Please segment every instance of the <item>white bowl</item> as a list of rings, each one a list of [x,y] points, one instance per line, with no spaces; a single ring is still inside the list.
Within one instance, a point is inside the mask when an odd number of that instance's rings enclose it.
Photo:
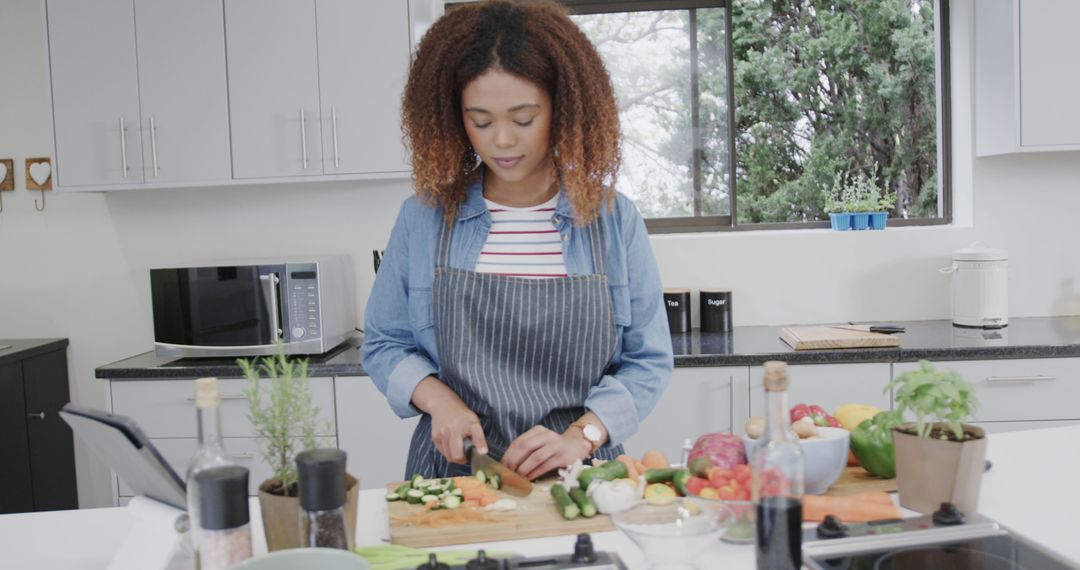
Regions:
[[[309,568],[323,570],[370,570],[370,566],[366,560],[357,554],[347,550],[326,548],[296,548],[278,551],[258,556],[231,567],[230,570],[296,570]]]
[[[805,493],[815,495],[823,494],[840,476],[847,465],[850,435],[848,431],[841,428],[818,427],[820,439],[808,440],[800,440],[800,446],[803,452],[805,469],[804,473]],[[743,438],[748,457],[752,457],[758,441],[744,435]]]
[[[627,536],[643,551],[648,568],[690,568],[697,564],[697,558],[703,551],[716,544],[723,533],[734,521],[734,513],[722,503],[696,504],[692,501],[677,501],[666,505],[641,504],[629,510],[612,514],[611,519],[615,526]]]

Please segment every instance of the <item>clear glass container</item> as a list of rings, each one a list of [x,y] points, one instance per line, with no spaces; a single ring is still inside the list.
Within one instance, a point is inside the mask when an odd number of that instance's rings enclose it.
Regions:
[[[802,499],[804,492],[804,458],[798,439],[791,427],[787,398],[788,380],[786,364],[781,362],[766,362],[765,370],[766,407],[765,411],[766,429],[752,459],[753,493],[757,542],[756,562],[758,570],[798,570],[801,566]]]
[[[187,499],[192,545],[197,554],[199,550],[201,530],[199,511],[199,488],[194,483],[194,476],[207,469],[236,464],[226,453],[223,443],[220,418],[220,398],[217,378],[202,378],[195,380],[196,394],[195,399],[198,430],[198,447],[190,462],[186,475],[186,483]]]
[[[219,530],[203,530],[201,534],[200,550],[198,558],[201,570],[224,570],[253,556],[251,525],[246,524],[235,528]]]
[[[315,511],[300,510],[301,546],[306,547],[323,547],[327,548],[352,549],[347,530],[345,515],[347,509],[343,506],[335,509]]]

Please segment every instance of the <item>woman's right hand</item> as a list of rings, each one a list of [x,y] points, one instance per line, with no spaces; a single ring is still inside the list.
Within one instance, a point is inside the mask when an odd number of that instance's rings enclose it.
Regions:
[[[432,419],[432,440],[437,450],[451,463],[463,464],[467,462],[464,453],[463,441],[465,437],[470,437],[478,453],[487,453],[487,443],[478,416],[467,406],[455,392],[433,376],[428,376],[419,383],[413,394],[413,404],[430,415]]]

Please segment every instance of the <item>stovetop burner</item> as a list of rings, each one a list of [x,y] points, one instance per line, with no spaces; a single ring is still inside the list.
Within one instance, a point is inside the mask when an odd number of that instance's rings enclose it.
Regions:
[[[879,521],[863,524],[844,525],[835,519],[824,522],[817,529],[804,530],[803,561],[808,568],[819,570],[921,570],[937,569],[960,570],[1062,570],[1078,568],[1026,540],[1011,533],[994,521],[978,514],[964,516],[947,503],[943,509],[932,515],[900,520]]]

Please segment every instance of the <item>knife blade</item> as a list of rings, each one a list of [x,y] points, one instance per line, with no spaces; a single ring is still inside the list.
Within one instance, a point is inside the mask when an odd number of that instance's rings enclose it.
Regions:
[[[849,322],[848,325],[833,325],[829,327],[832,328],[865,332],[870,332],[888,334],[902,333],[906,332],[906,328],[902,326],[890,324],[872,325],[859,325]]]
[[[487,476],[493,473],[499,475],[501,482],[500,489],[516,497],[524,497],[529,495],[532,491],[533,486],[531,482],[514,471],[487,455],[477,452],[470,438],[466,437],[463,442],[465,455],[474,474],[482,470]]]

